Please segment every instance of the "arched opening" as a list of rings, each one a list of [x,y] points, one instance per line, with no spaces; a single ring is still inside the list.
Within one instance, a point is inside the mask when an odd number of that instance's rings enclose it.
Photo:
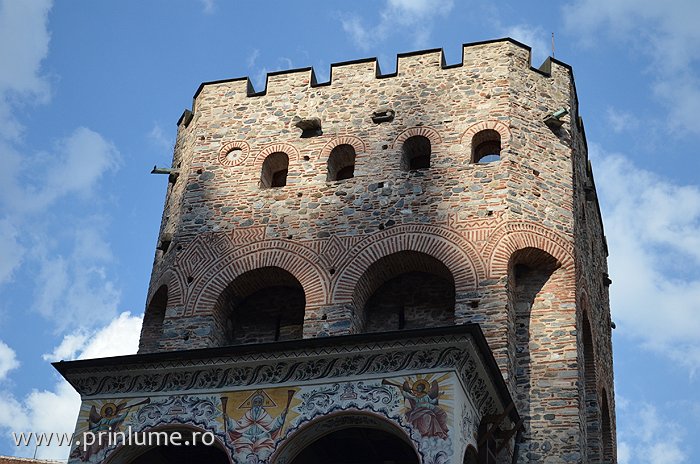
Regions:
[[[149,435],[135,434],[132,438],[134,444],[126,445],[116,450],[105,462],[109,464],[185,464],[196,463],[219,464],[230,464],[230,460],[220,441],[209,432],[198,429],[170,429],[149,430]],[[138,441],[143,439],[143,445]],[[122,438],[114,438],[118,441]],[[150,444],[145,440],[151,440]]]
[[[384,419],[371,414],[359,413],[346,413],[322,417],[313,421],[302,428],[283,443],[270,462],[275,464],[285,462],[292,464],[315,464],[319,463],[330,464],[419,464],[418,456],[406,433],[397,426]]]
[[[229,464],[229,460],[224,452],[216,447],[202,444],[198,444],[193,446],[158,446],[151,449],[130,462],[130,464],[189,464],[196,463],[219,464]]]
[[[603,462],[614,462],[615,454],[613,443],[614,443],[611,422],[610,411],[609,409],[607,392],[603,388],[601,396],[602,406],[601,410],[602,420],[602,440]]]
[[[156,352],[159,348],[159,344],[163,331],[163,325],[167,306],[168,296],[168,290],[166,285],[162,285],[155,293],[151,299],[146,309],[143,320],[140,344],[140,352]]]
[[[275,152],[266,157],[263,163],[260,185],[263,188],[274,188],[286,186],[289,162],[289,158],[287,154],[283,152]]]
[[[582,316],[582,335],[584,362],[584,386],[585,410],[587,437],[588,459],[592,462],[599,462],[601,458],[601,434],[600,411],[597,390],[597,382],[593,342],[591,330],[587,312],[584,312]]]
[[[463,461],[463,464],[479,464],[479,459],[478,454],[474,447],[471,445],[469,445],[465,453]]]
[[[546,345],[547,332],[543,328],[543,320],[552,315],[551,310],[557,306],[560,280],[562,269],[558,261],[548,253],[536,248],[525,248],[514,252],[510,259],[508,282],[508,296],[515,328],[514,340],[515,344],[514,372],[516,385],[516,408],[523,416],[525,427],[528,431],[532,412],[530,398],[538,394],[535,390],[541,388],[539,380],[543,380],[546,373],[546,365],[532,361],[539,355],[534,350]]]
[[[364,328],[363,332],[374,332],[454,325],[455,287],[454,279],[450,271],[441,261],[427,254],[413,251],[402,251],[383,257],[371,265],[357,282],[353,297],[354,306],[359,309],[362,319],[360,326]]]
[[[352,427],[334,431],[318,439],[309,445],[295,457],[291,464],[315,464],[319,463],[332,464],[384,464],[388,463],[397,464],[417,464],[418,460],[415,451],[404,441],[389,432],[376,429],[357,427]]]
[[[501,150],[501,138],[500,133],[492,129],[486,129],[475,134],[472,139],[472,163],[490,163],[500,160]]]
[[[306,302],[303,288],[297,279],[290,273],[278,267],[265,267],[243,273],[227,286],[220,296],[215,307],[215,312],[223,321],[225,331],[224,344],[246,344],[298,339],[302,338],[304,314]]]
[[[353,178],[354,176],[354,171],[356,154],[353,146],[349,144],[342,144],[333,148],[329,156],[328,163],[327,181],[338,181]]]
[[[424,136],[416,135],[405,140],[402,147],[401,169],[405,171],[409,171],[421,169],[425,169],[430,167],[431,149],[431,144],[429,139]]]

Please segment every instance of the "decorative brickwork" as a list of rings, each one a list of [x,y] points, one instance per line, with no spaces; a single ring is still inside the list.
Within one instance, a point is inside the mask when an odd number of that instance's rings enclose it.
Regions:
[[[398,56],[396,74],[382,76],[374,59],[333,65],[330,83],[317,84],[311,69],[272,73],[263,92],[253,93],[247,79],[204,83],[196,93],[191,116],[180,120],[173,164],[181,173],[167,191],[160,239],[170,245],[156,252],[140,351],[178,352],[189,349],[349,335],[445,325],[479,324],[524,425],[509,435],[505,424],[500,424],[499,462],[544,462],[615,463],[615,423],[606,248],[571,67],[551,58],[539,69],[530,68],[529,48],[509,39],[464,46],[461,64],[446,67],[440,49]],[[560,129],[552,130],[543,120],[561,107],[569,111]],[[451,462],[459,462],[473,437],[463,439]],[[465,431],[480,427],[475,418],[464,413]]]
[[[358,137],[350,135],[345,135],[343,136],[339,136],[326,143],[319,153],[319,158],[323,160],[327,159],[333,149],[340,145],[347,144],[353,147],[357,156],[360,156],[366,152],[366,146],[363,140]]]

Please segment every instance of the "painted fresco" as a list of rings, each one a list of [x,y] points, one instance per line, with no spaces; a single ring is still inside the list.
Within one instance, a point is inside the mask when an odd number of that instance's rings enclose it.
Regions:
[[[377,419],[386,419],[403,430],[410,439],[426,464],[445,464],[453,461],[453,440],[463,441],[465,433],[473,434],[471,418],[464,424],[465,413],[460,409],[460,417],[455,421],[455,381],[452,374],[434,373],[366,380],[341,382],[297,387],[281,387],[198,395],[140,398],[125,400],[88,400],[83,403],[76,432],[105,430],[138,432],[170,425],[180,424],[213,432],[221,446],[226,447],[237,463],[256,464],[268,464],[272,459],[285,464],[298,450],[293,447],[305,447],[308,443],[293,438],[302,436],[306,425],[317,419],[332,417],[345,417],[343,413],[367,412]],[[102,462],[115,447],[111,445],[84,449],[76,446],[71,455],[71,463]],[[287,438],[294,444],[284,448],[287,457],[274,455]]]
[[[270,456],[274,452],[276,441],[284,436],[284,428],[287,422],[294,420],[299,415],[292,409],[290,415],[290,408],[295,401],[294,396],[298,389],[294,388],[284,389],[274,389],[237,392],[222,397],[222,410],[226,427],[226,437],[234,448],[236,455],[243,458],[243,462],[267,462]]]

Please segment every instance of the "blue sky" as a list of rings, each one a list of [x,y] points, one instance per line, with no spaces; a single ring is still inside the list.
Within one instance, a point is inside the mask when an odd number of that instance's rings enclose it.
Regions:
[[[384,73],[394,70],[396,53],[442,46],[449,64],[458,61],[462,43],[510,36],[533,47],[533,61],[537,66],[551,51],[551,32],[556,33],[555,56],[573,66],[609,244],[614,339],[619,451],[620,463],[691,463],[700,452],[700,445],[694,438],[700,426],[700,163],[697,146],[700,139],[700,2],[693,0],[563,0],[558,2],[414,0],[358,1],[354,2],[181,0],[102,1],[0,0],[0,339],[0,454],[31,456],[34,450],[14,447],[11,431],[73,431],[79,400],[48,362],[135,352],[167,178],[148,174],[153,165],[169,166],[178,118],[201,82],[249,75],[258,91],[264,86],[266,72],[313,65],[320,80],[327,80],[330,63],[377,55]],[[66,449],[41,448],[38,456],[65,458]]]

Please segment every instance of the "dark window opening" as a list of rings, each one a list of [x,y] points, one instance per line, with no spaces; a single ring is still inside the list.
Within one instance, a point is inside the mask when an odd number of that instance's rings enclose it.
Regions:
[[[475,134],[472,140],[472,162],[485,164],[501,160],[501,140],[500,133],[492,129],[486,129]]]
[[[344,180],[349,179],[354,177],[354,166],[348,166],[339,170],[337,174],[336,180]]]
[[[353,178],[354,176],[354,171],[356,154],[353,145],[346,144],[342,144],[333,148],[329,156],[328,163],[328,168],[327,181],[338,181]]]
[[[286,186],[288,171],[289,159],[286,153],[280,152],[276,152],[271,154],[264,160],[262,169],[260,185],[263,188],[274,188]]]
[[[215,310],[224,324],[224,334],[220,337],[221,343],[226,345],[260,343],[297,339],[301,339],[303,334],[304,311],[306,303],[304,291],[301,285],[293,275],[283,269],[275,267],[265,267],[241,274],[226,288],[220,297]]]
[[[286,185],[287,175],[288,175],[288,171],[289,170],[285,169],[273,173],[272,178],[271,187],[273,188],[278,187],[282,187]]]
[[[418,252],[405,251],[389,255],[372,264],[358,281],[353,300],[363,319],[364,332],[376,332],[433,327],[454,325],[455,286],[451,272],[442,262],[426,254]]]
[[[430,167],[431,157],[431,146],[430,141],[427,137],[421,136],[411,136],[403,144],[402,151],[401,169],[407,171],[422,169],[426,169]]]

